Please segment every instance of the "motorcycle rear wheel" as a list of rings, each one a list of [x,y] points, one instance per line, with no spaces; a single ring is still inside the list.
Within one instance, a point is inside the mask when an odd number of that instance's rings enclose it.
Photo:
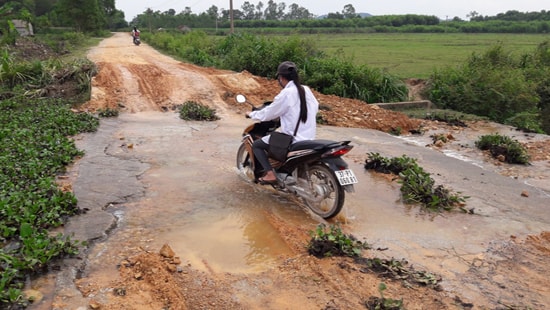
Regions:
[[[305,204],[316,214],[325,219],[329,219],[337,215],[341,210],[344,204],[345,194],[344,190],[337,180],[336,176],[332,170],[326,166],[321,164],[317,164],[309,167],[308,172],[310,179],[310,186],[315,199],[304,199]]]
[[[242,175],[251,180],[254,180],[254,164],[251,160],[251,157],[248,152],[245,143],[241,143],[241,144],[237,152],[236,159],[236,166],[238,170]]]

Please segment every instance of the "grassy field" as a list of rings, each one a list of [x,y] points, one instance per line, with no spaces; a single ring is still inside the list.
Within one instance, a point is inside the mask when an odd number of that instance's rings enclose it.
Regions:
[[[446,66],[453,66],[463,63],[473,52],[480,53],[500,42],[507,51],[519,55],[526,52],[531,52],[540,43],[550,39],[550,35],[516,34],[317,34],[315,35],[300,35],[304,37],[309,37],[316,42],[317,47],[329,54],[339,54],[351,57],[356,64],[365,64],[371,67],[387,69],[390,73],[402,78],[428,78],[435,68],[440,68]]]

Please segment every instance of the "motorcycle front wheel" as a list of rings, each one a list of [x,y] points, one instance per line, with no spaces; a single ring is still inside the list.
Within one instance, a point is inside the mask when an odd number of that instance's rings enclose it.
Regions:
[[[251,180],[254,180],[254,164],[251,159],[251,157],[248,152],[245,143],[241,143],[240,147],[238,149],[236,157],[236,166],[238,170],[242,175]]]
[[[304,198],[305,204],[316,214],[325,219],[329,219],[337,215],[341,210],[343,206],[345,197],[345,193],[342,187],[339,183],[333,171],[325,165],[319,164],[308,167],[308,172],[310,179],[309,185],[312,195],[312,199]]]

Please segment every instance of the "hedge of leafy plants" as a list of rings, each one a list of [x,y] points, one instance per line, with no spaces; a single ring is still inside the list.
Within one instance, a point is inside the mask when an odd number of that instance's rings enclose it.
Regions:
[[[383,70],[354,65],[351,60],[343,57],[327,56],[316,47],[313,41],[293,36],[282,37],[264,36],[248,33],[238,33],[220,38],[209,36],[199,31],[193,31],[186,34],[166,32],[152,34],[144,33],[143,38],[151,45],[170,54],[202,66],[213,66],[240,72],[244,70],[256,75],[270,78],[274,78],[278,64],[287,60],[295,62],[301,71],[302,82],[322,93],[363,100],[370,103],[379,102],[394,102],[407,100],[408,94],[407,87],[402,81]]]
[[[482,135],[475,143],[476,147],[482,150],[488,150],[493,157],[496,158],[503,156],[502,158],[505,162],[515,164],[529,164],[530,157],[527,151],[518,141],[506,136],[498,134]]]
[[[49,229],[60,226],[65,218],[79,212],[76,199],[72,193],[63,191],[56,186],[55,178],[57,174],[63,171],[65,166],[83,153],[75,147],[73,139],[67,138],[78,133],[95,131],[98,126],[98,119],[88,114],[74,114],[66,103],[54,99],[30,100],[7,99],[0,102],[0,159],[0,308],[19,300],[26,274],[42,271],[52,259],[75,253],[77,244],[67,236],[50,234]]]
[[[61,226],[67,217],[79,213],[74,195],[59,188],[55,177],[64,170],[66,165],[82,154],[69,137],[79,133],[95,131],[100,123],[96,117],[83,113],[77,114],[71,111],[72,105],[89,97],[91,75],[95,73],[93,64],[85,59],[73,59],[66,63],[59,58],[43,60],[31,58],[13,46],[0,50],[0,308],[8,309],[24,307],[28,301],[23,299],[21,291],[28,276],[46,270],[51,260],[76,253],[79,242],[61,234],[52,234],[51,229]],[[47,46],[39,42],[29,42],[38,46]],[[52,95],[59,99],[47,99],[48,95]],[[52,85],[61,87],[48,87]]]
[[[183,105],[179,107],[179,114],[181,119],[186,120],[209,121],[214,121],[220,119],[217,115],[215,110],[203,104],[193,101],[186,101]]]
[[[462,205],[468,197],[460,195],[460,193],[455,193],[441,185],[435,185],[435,181],[431,178],[430,174],[424,171],[424,169],[417,164],[416,160],[405,155],[398,157],[389,158],[382,156],[378,153],[368,153],[368,158],[365,162],[365,169],[390,174],[388,173],[399,175],[400,179],[398,182],[402,184],[401,189],[404,201],[408,203],[418,203],[430,210],[436,211],[445,210],[450,210],[457,206],[463,211],[466,212]]]
[[[427,93],[431,101],[436,103],[439,107],[487,117],[496,122],[512,125],[523,130],[540,133],[550,133],[550,41],[542,42],[532,53],[516,56],[507,51],[500,45],[496,45],[481,54],[472,54],[466,63],[453,68],[449,67],[436,70],[431,77]]]

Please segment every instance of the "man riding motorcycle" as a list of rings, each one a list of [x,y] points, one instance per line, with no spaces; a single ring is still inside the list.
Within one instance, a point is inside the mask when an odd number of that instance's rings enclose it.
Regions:
[[[139,39],[140,35],[140,31],[134,26],[132,32],[131,32],[133,40],[133,43],[136,44],[136,39]]]

